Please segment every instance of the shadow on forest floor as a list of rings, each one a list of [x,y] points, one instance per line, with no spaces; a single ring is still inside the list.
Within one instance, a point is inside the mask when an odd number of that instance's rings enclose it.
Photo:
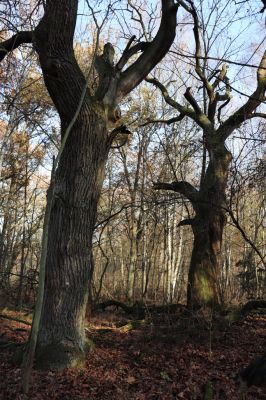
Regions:
[[[235,379],[237,372],[253,358],[265,352],[266,344],[266,315],[250,315],[239,322],[230,325],[223,320],[213,320],[201,316],[186,318],[175,315],[157,315],[154,319],[134,325],[134,321],[124,326],[127,321],[121,313],[104,312],[92,318],[87,331],[88,337],[93,340],[95,347],[87,356],[86,366],[83,370],[51,371],[45,372],[33,371],[32,386],[28,397],[20,393],[21,379],[21,369],[12,365],[9,360],[15,347],[27,339],[29,327],[18,322],[0,318],[0,399],[7,400],[31,399],[50,400],[92,400],[96,399],[121,400],[168,400],[172,399],[203,400],[206,383],[213,386],[214,392],[213,400],[240,400]],[[248,391],[247,400],[266,400],[266,395],[261,389],[253,388]],[[11,316],[24,318],[22,314],[10,313]]]

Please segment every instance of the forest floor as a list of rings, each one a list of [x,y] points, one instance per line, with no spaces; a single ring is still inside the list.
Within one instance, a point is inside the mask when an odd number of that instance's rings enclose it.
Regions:
[[[212,400],[239,400],[238,386],[235,379],[238,371],[249,363],[251,359],[265,352],[266,344],[266,315],[253,314],[238,322],[230,324],[224,319],[217,320],[203,315],[188,318],[176,315],[158,315],[136,329],[129,329],[130,325],[120,328],[126,321],[125,316],[117,312],[103,312],[92,318],[86,334],[94,343],[94,348],[87,356],[85,369],[79,370],[68,370],[60,372],[50,371],[33,371],[29,397],[21,394],[21,369],[13,365],[10,360],[15,346],[25,341],[31,327],[18,322],[0,318],[0,400],[23,400],[27,399],[46,400],[92,400],[96,399],[121,400],[168,400],[172,399],[203,400],[206,386],[212,386],[214,392]],[[247,400],[266,400],[266,394],[262,389],[252,388],[248,391]],[[5,310],[5,314],[25,320],[25,315]]]

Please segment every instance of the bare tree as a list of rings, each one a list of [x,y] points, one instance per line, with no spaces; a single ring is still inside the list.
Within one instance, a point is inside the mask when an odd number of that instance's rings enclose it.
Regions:
[[[192,17],[194,28],[195,52],[194,56],[196,77],[203,91],[203,108],[192,92],[192,87],[187,87],[184,96],[188,105],[183,105],[170,96],[166,87],[155,78],[145,79],[160,90],[166,102],[172,107],[179,112],[179,116],[163,122],[171,123],[180,121],[186,116],[196,123],[202,130],[204,151],[202,172],[199,189],[185,181],[175,181],[171,183],[159,182],[155,183],[154,188],[174,191],[179,193],[189,200],[194,208],[195,217],[181,221],[179,225],[190,225],[193,231],[194,242],[189,272],[187,295],[188,304],[192,307],[197,307],[203,305],[219,305],[220,301],[217,280],[223,232],[226,222],[226,191],[229,169],[232,158],[231,152],[227,148],[225,143],[229,136],[246,121],[256,117],[266,117],[261,113],[255,113],[256,109],[265,101],[266,79],[266,52],[262,57],[257,72],[257,86],[246,102],[233,113],[225,121],[221,121],[221,111],[229,102],[231,98],[231,88],[227,73],[226,63],[211,75],[206,67],[206,60],[203,56],[199,17],[193,1],[189,0],[185,1],[181,0],[179,2]]]
[[[45,367],[64,367],[75,365],[84,358],[85,338],[83,329],[91,264],[91,246],[98,201],[103,183],[105,163],[112,143],[119,130],[109,132],[107,125],[120,119],[118,105],[121,100],[140,83],[168,51],[175,37],[177,5],[173,0],[163,0],[161,21],[159,29],[154,39],[150,42],[139,42],[133,45],[134,37],[131,38],[118,63],[114,65],[114,49],[111,43],[106,43],[102,54],[95,59],[99,77],[99,83],[95,94],[87,87],[81,109],[68,138],[56,172],[54,187],[54,196],[50,218],[44,301],[37,346],[37,360]],[[60,116],[61,126],[62,139],[77,110],[86,82],[74,55],[73,39],[77,17],[78,0],[47,0],[44,4],[44,14],[34,31],[21,31],[0,44],[0,61],[19,46],[25,43],[32,43],[38,55],[46,87]],[[131,57],[138,53],[142,52],[129,67],[125,68]]]

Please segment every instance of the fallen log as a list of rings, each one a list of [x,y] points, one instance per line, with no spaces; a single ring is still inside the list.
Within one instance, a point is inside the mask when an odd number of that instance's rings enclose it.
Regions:
[[[93,307],[93,311],[101,310],[105,312],[106,308],[112,307],[121,308],[127,315],[131,315],[139,319],[143,319],[146,315],[153,314],[174,314],[178,312],[183,312],[186,310],[186,306],[178,303],[174,304],[162,305],[148,305],[141,303],[137,302],[131,306],[119,301],[115,300],[108,300],[97,304]]]
[[[241,308],[239,313],[241,317],[244,317],[254,310],[256,310],[261,309],[259,308],[265,309],[265,313],[266,311],[266,300],[253,300],[249,301]]]

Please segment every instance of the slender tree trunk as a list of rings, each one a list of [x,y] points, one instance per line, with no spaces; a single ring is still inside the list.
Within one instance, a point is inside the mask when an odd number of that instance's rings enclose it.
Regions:
[[[180,272],[182,263],[183,251],[184,251],[183,246],[183,230],[181,230],[180,235],[178,247],[177,256],[175,263],[175,266],[173,274],[172,289],[172,297],[174,300],[175,296],[176,288],[178,277],[180,276]]]
[[[2,230],[0,233],[0,271],[3,276],[3,281],[8,282],[9,278],[9,274],[7,270],[7,266],[12,255],[12,236],[14,233],[17,222],[16,217],[17,211],[12,212],[12,207],[9,206],[12,204],[12,198],[14,199],[14,203],[19,200],[15,195],[17,191],[17,186],[15,181],[15,177],[11,177],[11,181],[8,196],[4,211],[3,217]]]
[[[26,260],[27,256],[26,251],[26,228],[27,206],[27,191],[28,169],[28,141],[27,143],[26,152],[25,173],[24,193],[23,206],[23,219],[22,238],[21,247],[22,245],[21,252],[20,269],[19,276],[20,274],[19,281],[17,300],[17,305],[20,309],[22,307],[23,297],[23,291],[24,275],[26,264]]]
[[[129,258],[128,273],[127,292],[127,296],[130,302],[134,300],[134,289],[137,271],[136,272],[137,264],[137,241],[136,237],[137,233],[137,228],[136,223],[134,220],[134,215],[133,215],[130,222],[130,243]]]

